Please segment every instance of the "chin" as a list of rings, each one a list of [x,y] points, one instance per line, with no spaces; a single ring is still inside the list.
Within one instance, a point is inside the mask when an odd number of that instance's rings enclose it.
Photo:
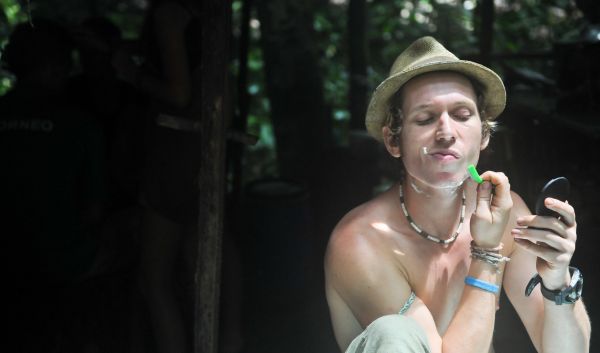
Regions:
[[[467,177],[460,177],[455,174],[443,176],[437,175],[436,178],[417,178],[412,175],[412,184],[414,188],[418,191],[422,192],[433,191],[445,191],[453,193],[457,191],[463,184]]]

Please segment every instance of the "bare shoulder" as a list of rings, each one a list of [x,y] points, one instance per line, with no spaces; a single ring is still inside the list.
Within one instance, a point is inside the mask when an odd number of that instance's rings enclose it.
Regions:
[[[389,223],[386,221],[390,206],[390,198],[385,193],[363,204],[350,211],[342,218],[333,231],[330,237],[325,256],[325,265],[326,284],[330,289],[334,289],[346,302],[351,302],[358,298],[351,297],[373,296],[372,290],[373,286],[381,287],[381,283],[392,283],[396,286],[403,287],[399,290],[408,296],[410,288],[404,275],[402,265],[393,254],[391,243],[398,234],[393,231],[382,229]]]
[[[382,213],[382,201],[376,198],[353,209],[344,216],[338,223],[334,229],[330,237],[325,257],[325,265],[326,271],[335,271],[336,268],[344,268],[345,272],[355,270],[360,270],[362,266],[366,266],[377,265],[380,261],[378,253],[378,235],[374,224],[377,220],[378,215]]]
[[[517,216],[517,217],[525,214],[529,214],[531,213],[528,207],[525,202],[519,194],[514,191],[511,191],[511,195],[513,202],[513,206],[512,210],[513,214]]]
[[[404,239],[401,228],[391,222],[392,213],[398,214],[399,210],[394,208],[395,193],[391,192],[381,195],[349,212],[337,225],[331,235],[325,258],[326,293],[332,322],[337,341],[343,352],[351,340],[373,321],[385,315],[397,314],[409,297],[412,291],[405,265],[398,254],[410,246]],[[418,296],[406,315],[416,320],[425,330],[434,347],[440,340],[432,315]]]
[[[342,218],[331,234],[325,257],[325,287],[333,326],[339,345],[344,349],[350,341],[371,322],[381,316],[396,313],[406,301],[411,291],[410,286],[398,264],[394,262],[389,240],[390,235],[378,228],[377,223],[383,223],[388,205],[385,196],[376,198],[352,210]]]

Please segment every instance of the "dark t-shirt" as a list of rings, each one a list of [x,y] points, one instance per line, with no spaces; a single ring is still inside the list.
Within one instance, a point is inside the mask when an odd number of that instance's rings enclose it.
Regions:
[[[0,225],[1,232],[8,246],[3,246],[5,257],[11,259],[9,271],[26,281],[28,276],[34,276],[31,281],[67,281],[85,272],[91,264],[95,250],[94,239],[85,225],[83,215],[91,206],[101,204],[104,198],[103,143],[101,130],[95,121],[70,105],[61,97],[38,94],[17,89],[0,98],[0,210],[4,220]]]

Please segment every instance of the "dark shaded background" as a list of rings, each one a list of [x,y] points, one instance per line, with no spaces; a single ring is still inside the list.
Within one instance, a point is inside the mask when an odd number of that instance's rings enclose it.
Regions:
[[[488,1],[479,1],[473,12],[475,28],[467,34],[450,32],[440,19],[437,29],[410,31],[415,22],[398,24],[374,34],[375,16],[366,10],[371,2],[348,1],[348,27],[345,41],[325,36],[331,32],[315,30],[316,18],[329,9],[326,1],[256,1],[234,2],[243,8],[233,15],[242,18],[232,30],[231,52],[232,62],[230,109],[232,130],[249,130],[263,138],[258,147],[248,148],[228,143],[228,204],[225,222],[239,253],[223,253],[224,273],[233,285],[233,295],[222,300],[224,312],[241,303],[244,352],[337,352],[330,324],[323,288],[322,258],[330,231],[347,211],[372,196],[396,177],[395,170],[382,147],[365,135],[362,120],[370,92],[384,76],[392,58],[417,36],[430,33],[464,57],[493,66],[502,74],[508,90],[508,107],[500,118],[500,128],[482,157],[480,170],[492,169],[506,172],[513,188],[531,207],[544,182],[557,176],[566,176],[573,186],[569,201],[577,209],[579,246],[571,262],[582,270],[585,280],[584,295],[594,330],[600,313],[596,275],[596,237],[600,232],[600,219],[596,204],[600,194],[599,161],[600,115],[598,111],[600,43],[586,38],[592,24],[598,23],[598,8],[585,1],[576,2],[587,18],[587,26],[570,29],[576,33],[567,41],[550,41],[550,46],[533,51],[521,42],[514,51],[498,52],[494,44],[510,42],[507,31],[495,31]],[[136,255],[135,229],[122,229],[121,236],[108,246],[121,257],[119,269],[80,284],[70,293],[72,306],[62,313],[69,321],[63,339],[76,341],[79,352],[128,352],[132,330],[151,353],[153,340],[146,326],[131,328],[130,315],[137,302],[131,294],[133,261]],[[534,352],[510,304],[503,298],[495,335],[496,352]],[[323,87],[333,84],[324,78],[328,60],[346,60],[348,74],[338,76],[346,83],[331,90]],[[336,50],[350,54],[329,57],[324,43],[340,43]],[[272,128],[275,144],[267,145],[259,127]],[[245,68],[258,51],[262,66],[248,73]],[[260,22],[260,38],[244,25],[250,18]],[[259,81],[261,94],[248,94],[248,87]],[[242,266],[240,271],[229,271],[227,265],[238,260]],[[32,2],[41,11],[52,14],[42,3]],[[393,32],[393,41],[383,39],[387,31]],[[55,15],[62,18],[71,11],[67,8]],[[102,2],[95,2],[96,11],[102,13]],[[332,117],[341,112],[344,123]],[[123,1],[126,10],[135,2]],[[592,352],[599,343],[592,337]],[[331,98],[330,91],[344,91]],[[229,321],[222,319],[224,333]],[[266,98],[269,109],[261,108]],[[121,21],[124,31],[128,21]]]

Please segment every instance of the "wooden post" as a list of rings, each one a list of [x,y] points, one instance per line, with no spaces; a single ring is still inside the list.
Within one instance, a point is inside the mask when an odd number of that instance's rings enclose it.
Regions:
[[[198,77],[194,77],[195,87],[201,87],[200,95],[201,105],[200,109],[202,127],[200,132],[202,141],[199,181],[200,196],[199,200],[198,237],[198,253],[195,276],[194,353],[216,353],[218,348],[219,306],[221,258],[224,205],[225,177],[225,117],[227,97],[227,72],[229,60],[230,19],[231,5],[230,1],[216,0],[203,0],[202,5],[202,27],[201,34],[202,48],[201,69]]]

